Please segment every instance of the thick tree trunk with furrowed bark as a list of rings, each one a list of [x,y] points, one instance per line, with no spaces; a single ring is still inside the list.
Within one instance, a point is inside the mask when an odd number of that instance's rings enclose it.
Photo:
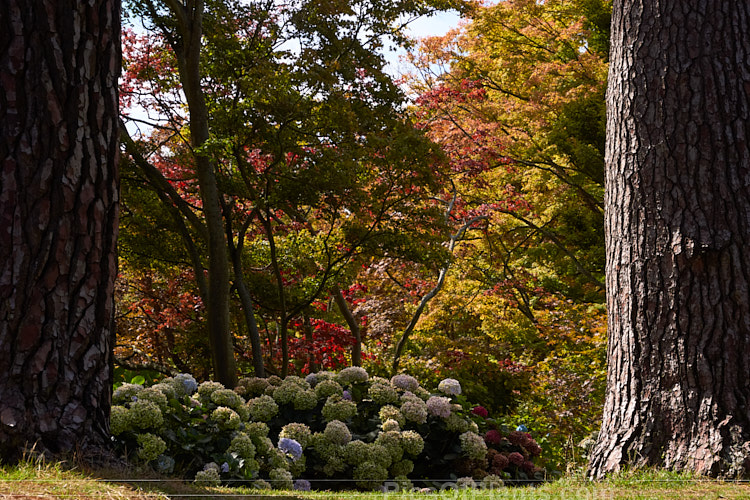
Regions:
[[[628,466],[658,466],[716,476],[742,476],[750,470],[750,155],[750,3],[709,0],[615,0],[608,96],[607,194],[606,198],[607,282],[609,316],[608,387],[602,430],[592,454],[590,474],[595,478]]]
[[[16,460],[24,447],[36,444],[37,451],[59,453],[107,448],[112,377],[113,319],[113,284],[116,273],[115,241],[118,221],[117,161],[119,148],[117,79],[120,71],[120,0],[37,0],[33,1],[7,0],[0,2],[0,251],[0,459]]]

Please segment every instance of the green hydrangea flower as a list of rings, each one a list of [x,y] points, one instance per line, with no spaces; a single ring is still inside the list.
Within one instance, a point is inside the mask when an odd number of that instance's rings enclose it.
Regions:
[[[218,406],[224,406],[235,409],[241,406],[246,402],[234,391],[229,389],[218,389],[210,394],[211,401]]]
[[[367,444],[369,449],[366,456],[367,460],[371,461],[385,468],[387,468],[394,462],[391,450],[380,444],[375,442]]]
[[[330,441],[323,433],[315,433],[312,437],[312,446],[320,457],[325,461],[329,461],[335,458],[341,458],[343,453],[343,447]]]
[[[311,389],[311,385],[303,378],[294,375],[290,375],[283,379],[283,384],[292,384],[296,385],[302,389],[307,390]]]
[[[197,391],[198,398],[203,405],[207,404],[210,400],[212,393],[218,390],[226,389],[221,383],[217,382],[209,381],[205,381],[198,386]]]
[[[287,490],[293,489],[293,478],[292,474],[288,471],[284,469],[277,468],[270,471],[269,475],[269,479],[274,489]]]
[[[421,435],[414,431],[409,430],[401,432],[401,444],[405,453],[415,457],[423,451],[424,447],[424,441]]]
[[[498,489],[504,487],[505,483],[498,475],[491,474],[484,477],[481,482],[481,488],[487,490],[491,490]]]
[[[167,382],[163,381],[152,386],[153,389],[157,390],[163,394],[168,400],[173,399],[178,399],[178,392],[172,384]]]
[[[317,406],[318,400],[314,391],[310,389],[311,390],[303,390],[297,393],[294,399],[293,403],[294,409],[302,411],[311,410]]]
[[[269,437],[251,437],[254,445],[255,445],[257,454],[267,457],[275,450],[273,443]]]
[[[266,481],[262,479],[258,479],[252,483],[252,487],[253,489],[264,490],[268,490],[272,489],[272,488],[271,484]]]
[[[420,400],[408,400],[401,405],[401,412],[407,420],[409,420],[421,424],[426,423],[428,412],[426,404]]]
[[[264,422],[271,420],[278,413],[279,407],[273,398],[267,395],[263,395],[248,401],[247,405],[250,415],[253,420]]]
[[[269,468],[274,469],[287,470],[289,467],[289,462],[285,453],[277,448],[273,448],[267,453],[265,458]]]
[[[326,399],[330,396],[336,394],[342,397],[343,393],[343,389],[340,384],[333,380],[328,380],[324,379],[324,380],[318,382],[315,387],[315,392],[316,396],[319,400]]]
[[[156,404],[162,412],[166,412],[169,408],[167,396],[158,389],[154,387],[143,388],[138,394],[137,397],[140,400],[146,400],[151,401]]]
[[[357,486],[366,490],[375,490],[379,489],[384,481],[388,478],[388,472],[386,468],[381,465],[371,461],[366,461],[354,467],[353,474],[353,478]]]
[[[266,389],[270,384],[266,379],[257,377],[250,377],[248,378],[243,378],[239,380],[235,391],[247,398],[253,398],[262,395]]]
[[[456,485],[458,489],[476,489],[477,485],[474,479],[469,476],[464,477],[457,478]]]
[[[384,447],[388,452],[392,462],[396,462],[401,460],[404,452],[401,441],[401,436],[399,431],[388,431],[379,433],[374,443]]]
[[[308,426],[302,423],[289,423],[282,428],[278,438],[286,438],[295,440],[301,445],[303,449],[309,446],[312,441],[312,434]]]
[[[399,490],[397,491],[408,492],[413,491],[415,485],[408,479],[406,475],[395,475],[394,480],[398,486]]]
[[[326,476],[331,477],[339,473],[343,472],[347,469],[347,465],[344,461],[341,456],[334,456],[329,458],[323,468],[323,471]]]
[[[306,469],[306,456],[303,455],[298,459],[289,464],[289,470],[293,477],[299,477],[305,473]]]
[[[367,460],[370,449],[368,444],[360,440],[350,441],[346,446],[343,447],[343,457],[346,463],[353,465],[357,465]]]
[[[379,383],[375,383],[370,386],[368,393],[369,398],[374,402],[380,405],[385,405],[399,402],[399,396],[396,388],[389,384]]]
[[[139,392],[144,388],[138,384],[123,383],[113,392],[112,403],[122,405],[135,401]]]
[[[431,393],[422,387],[418,387],[415,391],[413,391],[415,395],[424,401],[428,400],[431,395]]]
[[[283,383],[283,379],[275,375],[271,375],[266,379],[269,384],[276,387],[281,385]]]
[[[132,426],[141,429],[157,429],[163,426],[163,415],[158,405],[151,401],[143,399],[131,403],[129,411],[130,422]]]
[[[273,393],[273,399],[280,405],[289,404],[293,403],[298,393],[302,392],[304,390],[299,385],[292,383],[284,383],[275,389]]]
[[[240,417],[235,411],[228,407],[220,406],[213,411],[210,418],[213,419],[222,430],[235,430],[239,428],[241,421]]]
[[[250,422],[245,427],[245,431],[249,436],[254,437],[260,438],[264,437],[268,437],[270,430],[268,426],[265,422]]]
[[[240,432],[233,438],[227,451],[237,453],[242,459],[251,459],[255,457],[256,453],[256,448],[251,439],[247,434]]]
[[[359,383],[367,382],[369,377],[369,376],[365,369],[358,367],[349,367],[342,370],[336,375],[336,379],[341,385],[345,387],[352,384]]]
[[[243,404],[242,404],[237,407],[233,408],[238,414],[242,422],[248,422],[250,419],[250,411],[247,405]]]
[[[203,486],[218,486],[221,484],[221,480],[219,471],[218,466],[214,467],[209,467],[209,465],[217,465],[212,463],[213,464],[208,464],[204,470],[198,471],[195,476],[194,482]]]
[[[110,422],[110,430],[112,435],[116,436],[128,430],[129,430],[131,424],[129,410],[122,406],[117,405],[111,407]]]
[[[399,461],[392,464],[390,468],[390,472],[392,476],[396,477],[401,476],[405,477],[413,471],[414,465],[413,461],[406,459],[404,459]]]
[[[349,429],[346,424],[338,420],[333,420],[328,423],[324,431],[325,437],[332,443],[343,446],[350,442],[352,437]]]
[[[335,420],[346,421],[355,416],[357,412],[357,406],[353,401],[344,400],[341,396],[333,395],[327,399],[322,411],[322,415],[327,422]]]
[[[460,434],[459,438],[463,452],[469,458],[473,460],[482,460],[486,457],[487,447],[483,438],[476,433],[471,431]]]
[[[466,419],[455,413],[451,413],[451,414],[446,420],[446,426],[447,430],[452,432],[463,433],[469,431],[469,423]]]
[[[379,412],[379,417],[382,423],[388,420],[395,420],[402,429],[406,425],[406,420],[404,416],[398,408],[392,405],[386,405],[381,408]]]
[[[314,374],[318,383],[325,380],[334,380],[336,377],[336,373],[330,371],[324,370],[325,371],[320,371]]]
[[[155,459],[165,451],[167,447],[166,442],[158,436],[150,433],[146,433],[142,434],[137,434],[136,439],[139,447],[138,450],[138,457],[145,461],[150,461]]]

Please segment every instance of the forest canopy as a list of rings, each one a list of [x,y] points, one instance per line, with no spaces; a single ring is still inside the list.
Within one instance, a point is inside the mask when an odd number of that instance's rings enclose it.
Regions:
[[[235,376],[292,375],[359,365],[378,376],[405,372],[433,383],[449,375],[460,381],[468,397],[545,435],[549,460],[563,460],[595,428],[603,392],[605,344],[603,203],[604,107],[611,3],[599,0],[510,1],[487,5],[412,0],[297,2],[211,0],[200,17],[176,17],[171,1],[134,0],[125,4],[131,24],[123,36],[124,73],[121,88],[124,124],[137,134],[124,133],[118,293],[118,371],[146,370],[153,376],[187,372],[203,381],[216,376],[217,357],[236,363]],[[408,19],[448,7],[461,8],[467,22],[444,36],[409,42],[402,27]],[[409,46],[410,73],[397,78],[386,71],[384,40]],[[136,107],[158,118],[146,128]],[[225,324],[211,319],[226,308]]]

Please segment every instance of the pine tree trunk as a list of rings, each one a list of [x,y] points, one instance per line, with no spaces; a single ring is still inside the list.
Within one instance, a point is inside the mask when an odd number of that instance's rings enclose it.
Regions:
[[[4,0],[0,3],[0,220],[0,458],[17,459],[24,446],[36,445],[36,449],[54,454],[107,447],[112,377],[112,349],[114,344],[113,285],[116,274],[115,243],[118,219],[118,105],[117,80],[120,69],[120,0],[38,0],[34,1]]]
[[[609,316],[608,385],[603,424],[590,464],[592,477],[601,477],[624,466],[658,466],[716,476],[746,475],[750,466],[750,141],[750,3],[709,0],[677,0],[655,1],[616,0],[614,4],[611,61],[609,76],[606,215],[607,283]]]

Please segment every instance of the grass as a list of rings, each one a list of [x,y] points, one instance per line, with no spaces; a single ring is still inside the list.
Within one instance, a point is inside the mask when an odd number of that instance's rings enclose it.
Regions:
[[[183,499],[245,499],[268,500],[272,498],[294,500],[540,500],[608,500],[621,499],[674,500],[750,499],[750,485],[746,482],[728,482],[702,479],[688,474],[654,470],[620,474],[601,482],[589,482],[581,475],[569,475],[559,480],[534,487],[507,487],[492,491],[474,490],[449,491],[428,494],[416,492],[386,493],[334,492],[271,492],[265,494],[246,488],[203,488],[179,481],[168,480],[139,473],[139,479],[129,479],[124,472],[110,469],[88,470],[67,467],[60,463],[43,463],[39,461],[25,461],[18,465],[0,467],[0,499],[33,499],[37,500],[70,499],[174,500]]]

